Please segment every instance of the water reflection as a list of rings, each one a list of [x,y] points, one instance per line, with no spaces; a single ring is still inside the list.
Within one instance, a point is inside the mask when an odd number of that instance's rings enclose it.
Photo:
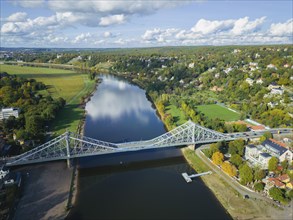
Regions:
[[[149,112],[153,113],[155,110],[151,107],[151,103],[146,101],[144,92],[136,87],[126,83],[120,80],[118,81],[111,76],[102,76],[103,82],[100,86],[99,90],[94,96],[91,101],[87,104],[86,109],[88,116],[92,118],[92,120],[96,121],[100,119],[110,118],[112,121],[117,120],[128,115],[132,115],[136,117],[136,119],[145,124],[148,124],[150,120],[149,115],[145,113]]]
[[[87,114],[85,126],[85,135],[91,137],[105,141],[120,142],[138,140],[144,140],[153,138],[165,132],[164,127],[158,116],[155,113],[155,109],[153,109],[151,104],[146,98],[145,91],[136,86],[130,84],[121,79],[111,76],[102,76],[102,83],[98,86],[97,90],[91,100],[87,103],[86,108]]]

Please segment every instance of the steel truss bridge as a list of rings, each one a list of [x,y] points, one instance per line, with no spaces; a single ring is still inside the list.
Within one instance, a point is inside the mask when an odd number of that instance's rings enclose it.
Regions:
[[[221,141],[231,141],[244,135],[244,133],[238,133],[224,134],[201,126],[190,121],[188,121],[182,125],[164,134],[150,140],[124,143],[114,143],[106,142],[87,137],[77,134],[71,132],[67,132],[48,142],[20,155],[9,159],[6,164],[8,166],[15,166],[36,163],[59,160],[68,160],[75,158],[113,153],[117,153],[149,149],[170,147],[188,145],[211,143]],[[255,135],[260,137],[261,133]]]

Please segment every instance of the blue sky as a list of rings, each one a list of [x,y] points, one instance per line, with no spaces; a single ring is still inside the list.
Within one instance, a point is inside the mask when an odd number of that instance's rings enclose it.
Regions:
[[[101,1],[91,0],[1,0],[1,47],[86,47],[90,48],[111,47],[139,47],[181,45],[220,45],[243,44],[284,44],[293,43],[293,17],[292,12],[293,4],[291,0],[281,1],[277,0],[247,1],[225,1],[215,0],[211,1],[205,0],[198,1],[138,0],[107,0]]]

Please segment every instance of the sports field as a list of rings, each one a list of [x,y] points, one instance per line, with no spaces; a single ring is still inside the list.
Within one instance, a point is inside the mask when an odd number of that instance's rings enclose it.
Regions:
[[[210,104],[212,105],[201,105],[197,106],[197,110],[201,112],[207,116],[208,117],[212,119],[218,118],[227,121],[236,121],[240,119],[240,114],[232,111],[228,109],[225,107],[215,104]]]
[[[55,98],[61,97],[65,99],[67,104],[65,108],[60,111],[51,126],[52,131],[58,134],[62,133],[67,129],[70,131],[75,131],[79,122],[83,115],[84,111],[83,109],[79,108],[81,102],[81,98],[86,95],[93,91],[95,85],[95,81],[90,81],[87,75],[74,72],[74,71],[65,70],[49,68],[35,67],[28,67],[9,65],[0,65],[0,72],[6,72],[9,74],[14,74],[18,76],[28,78],[32,78],[44,83],[47,87],[46,91],[40,92],[45,95],[46,93],[51,95],[54,99]]]

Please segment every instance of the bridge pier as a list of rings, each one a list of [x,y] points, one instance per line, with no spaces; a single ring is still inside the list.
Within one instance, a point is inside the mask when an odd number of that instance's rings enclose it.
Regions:
[[[71,168],[71,162],[70,158],[71,158],[70,152],[69,139],[69,132],[66,133],[65,141],[66,139],[66,144],[67,158],[67,164],[68,168]]]
[[[188,145],[188,148],[191,150],[195,150],[195,145],[193,143],[192,145]]]

